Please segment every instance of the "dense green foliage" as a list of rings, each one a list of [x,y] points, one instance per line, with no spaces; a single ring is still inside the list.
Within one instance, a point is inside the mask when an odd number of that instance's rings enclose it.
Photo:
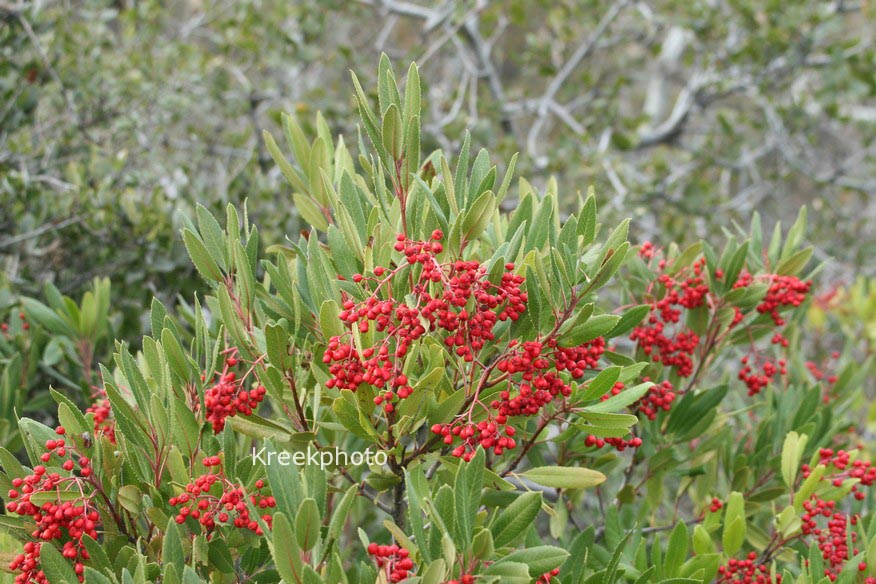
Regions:
[[[68,295],[81,296],[96,276],[109,276],[115,289],[116,334],[135,343],[146,322],[142,309],[154,293],[171,306],[179,293],[186,299],[199,285],[177,237],[180,209],[191,216],[198,201],[215,213],[247,199],[249,213],[272,243],[307,226],[288,203],[291,194],[261,140],[261,130],[279,131],[281,111],[297,111],[305,130],[315,131],[311,110],[321,110],[332,130],[346,135],[355,154],[357,121],[350,99],[347,70],[369,71],[380,52],[419,62],[425,71],[423,149],[459,150],[464,128],[504,160],[519,151],[518,169],[542,191],[552,175],[563,185],[594,185],[603,198],[603,214],[614,222],[633,215],[642,234],[689,243],[712,232],[729,217],[747,223],[753,210],[760,210],[765,222],[790,221],[803,203],[814,209],[809,232],[818,258],[837,257],[828,268],[832,278],[848,281],[875,251],[868,227],[873,211],[873,63],[872,10],[866,2],[767,3],[755,2],[674,2],[540,1],[416,3],[398,0],[264,2],[252,0],[163,2],[26,0],[0,3],[0,244],[2,312],[21,295],[39,295],[46,280]],[[575,196],[563,193],[560,210],[571,211]],[[513,208],[515,192],[504,205]]]
[[[286,241],[264,237],[244,208],[229,205],[219,218],[200,205],[183,217],[180,238],[208,292],[171,311],[156,297],[147,312],[150,334],[132,346],[108,343],[113,331],[110,285],[101,279],[76,303],[49,285],[41,300],[25,299],[0,340],[7,361],[0,390],[5,412],[29,407],[26,390],[43,374],[55,378],[57,416],[9,417],[2,428],[0,494],[5,494],[6,514],[0,517],[11,569],[22,581],[87,582],[564,582],[863,582],[876,576],[876,526],[871,511],[876,469],[857,445],[864,440],[871,345],[827,333],[860,325],[835,305],[846,294],[864,315],[874,297],[865,284],[833,296],[814,297],[812,248],[803,245],[807,219],[805,208],[788,230],[764,231],[756,214],[749,229],[728,226],[722,236],[688,245],[640,240],[628,219],[608,227],[598,220],[596,193],[575,193],[577,211],[562,215],[557,181],[540,190],[515,175],[513,158],[502,173],[467,134],[455,154],[421,149],[422,82],[414,65],[399,83],[384,57],[371,94],[353,77],[362,130],[355,158],[320,116],[308,132],[298,116],[282,116],[282,140],[265,134],[265,147],[295,191],[294,205],[313,229]],[[328,454],[379,453],[362,464]],[[509,214],[500,209],[512,195],[517,203]],[[809,304],[812,328],[803,321],[802,306]]]

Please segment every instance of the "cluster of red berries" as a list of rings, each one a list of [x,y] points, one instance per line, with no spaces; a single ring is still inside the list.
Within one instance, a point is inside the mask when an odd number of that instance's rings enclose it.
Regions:
[[[827,375],[819,365],[812,361],[806,361],[805,365],[807,369],[816,381],[825,381],[829,384],[835,384],[838,378],[835,374]],[[834,351],[829,357],[833,360],[840,358],[840,352]]]
[[[370,543],[367,549],[368,553],[374,558],[378,567],[384,570],[389,581],[393,583],[401,582],[407,578],[414,566],[408,550],[397,545],[379,545],[375,543]]]
[[[660,411],[668,411],[676,398],[676,394],[675,389],[670,381],[667,380],[657,384],[652,385],[647,392],[634,406],[637,412],[643,414],[650,420],[654,420]],[[642,381],[650,381],[647,377]]]
[[[449,580],[443,584],[475,584],[475,577],[470,574],[463,574],[458,580],[456,579]]]
[[[515,429],[507,425],[501,430],[505,435],[500,435],[500,429],[511,416],[535,416],[558,396],[567,397],[571,395],[571,386],[560,377],[559,372],[566,371],[574,379],[582,378],[586,370],[596,368],[605,348],[605,340],[601,337],[581,345],[567,348],[559,347],[555,340],[519,342],[513,339],[508,346],[508,353],[495,363],[497,370],[504,374],[507,387],[498,393],[498,399],[493,400],[490,405],[495,414],[489,414],[488,419],[475,423],[471,421],[432,426],[433,433],[443,436],[444,443],[450,446],[457,437],[462,443],[452,450],[453,455],[469,461],[479,444],[484,449],[492,448],[495,455],[517,446],[514,439]]]
[[[777,373],[784,375],[787,373],[786,362],[783,358],[775,363],[769,360],[765,360],[761,367],[763,373],[758,373],[753,370],[748,356],[743,356],[740,361],[744,365],[738,374],[738,379],[744,382],[748,390],[748,395],[753,396],[758,394],[769,385]]]
[[[803,281],[794,276],[770,275],[770,286],[765,297],[757,307],[757,311],[762,314],[769,314],[776,326],[781,326],[785,324],[784,319],[778,314],[781,309],[789,306],[798,307],[804,302],[812,286],[812,281]]]
[[[240,362],[236,357],[227,357],[223,371],[214,384],[206,391],[205,396],[206,420],[211,422],[215,433],[221,432],[224,428],[226,418],[240,414],[246,416],[251,415],[265,397],[266,390],[262,385],[248,391],[244,387],[244,378],[238,378],[236,373],[229,370]]]
[[[676,397],[671,384],[667,381],[661,384],[652,386],[647,394],[631,407],[639,413],[643,413],[647,417],[653,420],[659,410],[668,410]],[[588,435],[584,442],[585,446],[601,449],[607,445],[614,447],[617,451],[622,452],[627,448],[639,448],[643,442],[641,438],[635,435],[631,438],[613,437],[600,438],[594,435]],[[621,393],[625,388],[625,383],[617,382],[606,394],[601,397],[601,401],[605,401]],[[643,381],[649,381],[646,377]]]
[[[836,501],[825,501],[815,496],[810,500],[803,503],[804,512],[801,516],[802,524],[801,532],[805,535],[814,535],[825,562],[824,573],[831,581],[835,580],[850,556],[847,542],[851,539],[853,543],[857,541],[857,533],[853,531],[849,534],[848,529],[849,522],[854,526],[857,522],[857,516],[848,517],[845,513],[836,511]],[[819,528],[816,520],[819,516],[827,518],[826,529]],[[856,555],[859,551],[856,547],[851,555]]]
[[[185,487],[185,492],[169,500],[169,505],[180,508],[175,518],[176,523],[182,524],[189,518],[196,520],[211,533],[218,526],[232,525],[236,528],[248,530],[262,536],[263,531],[257,521],[251,516],[246,494],[240,486],[229,481],[220,468],[221,462],[217,455],[203,459],[204,466],[216,469],[198,477],[191,483]],[[266,484],[260,479],[255,482],[256,493],[248,496],[248,501],[255,507],[266,512],[260,517],[269,528],[272,524],[272,516],[266,510],[276,508],[276,502],[273,496],[262,494]]]
[[[49,462],[53,456],[66,459],[61,465],[64,470],[72,473],[78,465],[78,477],[74,474],[63,476],[59,473],[49,472],[43,464],[35,466],[31,475],[12,479],[12,488],[7,494],[10,501],[6,506],[8,512],[31,518],[36,526],[31,535],[35,541],[26,542],[22,553],[16,556],[9,565],[9,569],[18,573],[15,578],[16,584],[36,583],[48,584],[48,580],[40,566],[40,554],[42,546],[64,541],[61,550],[62,555],[73,562],[73,567],[79,581],[83,581],[84,566],[83,561],[90,558],[81,540],[86,535],[96,539],[100,517],[87,492],[85,479],[92,474],[91,461],[86,457],[79,455],[74,463],[75,448],[67,445],[63,437],[67,433],[63,427],[58,427],[55,432],[60,438],[48,440],[41,458],[42,462]],[[32,502],[32,497],[37,494],[56,494],[56,499],[39,505]],[[68,492],[74,491],[80,494],[75,500],[61,500],[61,491]]]
[[[638,254],[642,259],[649,260],[653,258],[657,250],[653,243],[649,241],[646,241],[641,244],[639,249]]]
[[[101,388],[95,388],[92,398],[92,404],[86,409],[86,413],[90,413],[94,414],[93,420],[95,436],[106,436],[112,444],[116,444],[115,429],[115,422],[112,418],[112,411],[110,402],[107,397],[105,389]]]
[[[628,439],[617,437],[609,437],[601,438],[594,435],[588,435],[584,441],[585,446],[590,447],[595,447],[600,449],[607,445],[612,446],[618,451],[622,452],[627,448],[639,448],[643,443],[642,439],[636,436]]]
[[[22,323],[21,326],[22,330],[27,330],[30,328],[30,324],[27,322],[25,313],[21,311],[18,315]],[[2,322],[4,323],[0,323],[0,331],[5,335],[3,336],[9,337],[9,331],[10,325],[6,322]]]
[[[514,339],[508,344],[509,353],[497,362],[497,370],[507,374],[508,389],[500,392],[499,398],[491,404],[493,408],[498,410],[499,416],[507,417],[520,415],[533,416],[560,394],[567,398],[571,393],[571,388],[557,373],[565,370],[575,379],[580,379],[587,369],[595,369],[605,350],[605,340],[601,336],[578,346],[566,348],[558,347],[555,340],[518,342]],[[516,395],[512,395],[511,391],[516,389]]]
[[[723,507],[723,502],[719,499],[717,497],[713,497],[710,503],[709,507],[709,511],[713,513],[720,511]]]
[[[575,347],[564,348],[556,347],[552,354],[555,368],[559,371],[569,371],[570,375],[575,379],[580,379],[584,374],[585,370],[590,369],[595,369],[598,365],[599,360],[605,352],[606,344],[603,337],[597,337],[596,339]],[[547,343],[551,348],[556,346],[551,343]]]
[[[442,331],[445,346],[467,362],[471,362],[487,342],[494,340],[493,330],[499,321],[516,320],[526,310],[527,294],[521,290],[524,278],[513,273],[514,264],[508,263],[498,285],[488,281],[487,266],[479,262],[458,260],[441,263],[436,257],[443,252],[442,232],[435,229],[429,241],[413,241],[400,234],[394,248],[405,255],[406,263],[394,269],[376,266],[371,277],[355,274],[352,281],[368,286],[370,294],[366,299],[358,302],[345,297],[339,317],[348,327],[367,333],[373,327],[386,336],[375,345],[359,351],[355,348],[352,333],[330,337],[323,358],[331,377],[326,386],[354,390],[366,383],[384,391],[374,399],[388,414],[394,410],[393,400],[406,398],[413,391],[402,371],[401,363],[412,343],[428,332]],[[414,301],[392,298],[392,281],[406,267],[419,270],[413,289]]]
[[[650,356],[652,360],[674,368],[679,376],[688,378],[693,372],[693,354],[699,344],[699,336],[684,326],[673,327],[681,322],[682,309],[694,309],[704,305],[709,290],[702,272],[706,261],[702,258],[692,266],[693,274],[685,278],[676,278],[664,273],[657,277],[657,281],[665,290],[663,297],[653,302],[647,323],[635,328],[630,336],[631,340],[638,342],[646,355]],[[670,334],[670,328],[678,328],[674,334]]]
[[[805,366],[816,381],[823,382],[823,403],[829,404],[834,393],[834,386],[838,380],[838,376],[834,373],[828,373],[824,370],[835,365],[835,363],[826,364],[823,362],[820,366],[813,361],[806,361]],[[840,354],[837,350],[830,354],[829,359],[835,361],[840,358]]]
[[[558,576],[560,572],[560,568],[555,568],[550,571],[542,575],[537,579],[536,584],[550,584],[552,578]]]
[[[331,337],[323,358],[324,362],[329,363],[329,372],[333,377],[326,382],[327,387],[332,388],[356,390],[361,384],[367,384],[384,391],[374,398],[375,405],[382,405],[387,413],[394,411],[393,399],[406,399],[414,391],[407,378],[396,364],[388,346],[384,344],[376,350],[372,347],[365,348],[361,354],[361,358],[352,344],[342,343],[339,337]],[[407,351],[407,346],[394,352],[395,357],[403,357]]]
[[[782,580],[782,576],[777,573],[773,579],[768,566],[764,563],[757,563],[757,552],[750,552],[744,560],[739,560],[732,558],[728,561],[727,565],[723,565],[718,568],[718,577],[717,581],[720,583],[757,584],[781,584]]]
[[[801,516],[802,523],[801,530],[805,536],[813,536],[822,554],[825,565],[824,573],[831,581],[835,581],[844,568],[849,559],[859,553],[858,548],[849,549],[849,541],[854,545],[857,541],[857,533],[848,528],[857,524],[858,516],[845,513],[839,507],[836,501],[826,501],[814,494],[810,499],[803,504],[804,512]],[[819,452],[819,463],[833,472],[822,477],[822,481],[829,481],[834,487],[840,487],[847,479],[858,479],[849,492],[858,500],[863,500],[865,496],[860,487],[870,487],[876,484],[876,466],[868,462],[853,458],[852,452],[822,448]],[[801,467],[803,479],[808,478],[812,472],[811,466],[805,464]],[[876,583],[876,578],[868,578],[864,581],[871,584]],[[866,571],[866,563],[858,566],[859,571]],[[827,520],[821,527],[818,522],[822,518]]]
[[[652,385],[649,390],[632,408],[635,412],[643,414],[650,420],[654,420],[660,411],[668,411],[677,397],[673,385],[668,380],[658,384]],[[623,451],[627,448],[639,448],[642,444],[642,439],[638,437],[633,437],[629,439],[614,437],[600,438],[590,435],[585,438],[585,446],[601,448],[607,444],[614,447],[619,451]],[[604,401],[621,393],[625,388],[625,383],[617,382],[608,393],[600,399]],[[650,380],[647,378],[642,379],[646,382]]]
[[[876,465],[859,459],[852,460],[852,455],[849,451],[841,450],[835,451],[829,448],[821,448],[819,452],[819,464],[834,469],[834,473],[827,478],[833,481],[834,486],[840,486],[845,479],[858,479],[858,483],[852,486],[850,491],[857,500],[862,500],[866,497],[859,487],[869,487],[876,484]],[[800,470],[804,478],[808,478],[812,471],[808,464],[803,464]]]
[[[514,438],[516,430],[513,426],[505,425],[501,435],[499,426],[493,421],[483,420],[477,423],[471,422],[457,422],[450,424],[435,424],[430,428],[434,434],[442,436],[444,444],[451,445],[456,437],[463,442],[452,450],[451,454],[468,462],[474,456],[476,449],[479,445],[486,450],[492,448],[495,455],[500,455],[506,450],[516,448],[516,442]]]

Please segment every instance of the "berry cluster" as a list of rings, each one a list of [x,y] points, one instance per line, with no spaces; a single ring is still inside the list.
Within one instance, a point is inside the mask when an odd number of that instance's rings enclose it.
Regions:
[[[841,486],[843,479],[858,479],[858,483],[851,487],[851,491],[857,500],[863,500],[865,496],[858,487],[869,487],[876,484],[876,465],[859,459],[853,459],[853,452],[842,450],[835,451],[830,448],[821,448],[819,452],[819,463],[836,471],[829,478],[833,481],[835,486]],[[811,468],[805,463],[801,468],[802,475],[806,479],[811,473]]]
[[[498,411],[500,420],[504,417],[523,415],[530,416],[536,415],[543,407],[559,395],[567,398],[571,393],[571,388],[557,373],[567,370],[573,379],[581,379],[586,369],[594,369],[605,350],[605,341],[602,336],[578,346],[567,348],[558,347],[555,339],[546,342],[536,341],[518,343],[515,339],[508,344],[509,351],[497,364],[497,370],[507,374],[508,388],[499,394],[499,399],[492,402],[491,406]],[[515,389],[516,395],[511,394]]]
[[[662,297],[652,302],[651,313],[646,324],[636,327],[630,335],[631,340],[638,342],[645,354],[650,356],[652,360],[674,368],[680,377],[687,377],[693,374],[693,361],[692,356],[699,344],[699,336],[680,324],[683,309],[694,309],[704,305],[709,291],[702,272],[706,260],[701,259],[692,266],[693,274],[688,277],[676,278],[664,273],[657,277],[657,282],[665,291]],[[670,328],[677,328],[673,335]]]
[[[94,432],[95,436],[105,436],[112,444],[116,444],[115,429],[115,422],[112,418],[112,411],[110,402],[107,397],[105,389],[101,388],[95,388],[92,398],[92,404],[86,410],[87,413],[93,413]]]
[[[587,368],[595,368],[605,349],[605,341],[601,337],[582,345],[569,348],[558,347],[555,341],[530,341],[522,343],[512,340],[508,346],[508,352],[496,364],[497,370],[504,374],[507,388],[499,392],[498,399],[491,401],[488,419],[475,423],[470,420],[441,425],[436,424],[432,428],[433,433],[442,436],[445,444],[451,445],[456,437],[462,442],[450,452],[455,456],[470,460],[478,445],[486,449],[492,448],[497,455],[516,446],[515,429],[505,424],[511,416],[534,416],[558,396],[569,397],[572,388],[558,375],[559,371],[566,371],[574,378],[581,378]],[[502,425],[504,436],[499,433]]]
[[[819,365],[812,361],[806,361],[805,365],[807,369],[816,381],[825,381],[830,385],[835,384],[838,379],[837,375],[833,374],[827,375]],[[829,356],[833,360],[839,359],[840,353],[835,351]]]
[[[207,421],[211,422],[215,433],[221,432],[224,428],[226,418],[240,414],[246,416],[251,415],[261,402],[266,394],[266,390],[262,385],[248,391],[244,387],[244,378],[239,378],[235,372],[229,370],[240,362],[233,356],[226,359],[222,374],[217,374],[218,379],[211,387],[206,390],[204,399]]]
[[[462,442],[450,452],[455,456],[470,460],[479,444],[484,448],[492,448],[495,455],[516,447],[515,429],[505,424],[511,416],[535,416],[559,396],[570,397],[572,388],[561,376],[561,372],[566,372],[572,379],[581,379],[587,369],[595,369],[605,350],[605,339],[600,337],[580,345],[566,348],[558,346],[555,340],[519,342],[515,340],[509,342],[507,351],[496,363],[496,368],[503,376],[506,386],[490,404],[487,419],[476,423],[470,420],[432,426],[433,433],[442,436],[445,444],[451,445],[457,437]]]
[[[770,573],[769,567],[764,563],[757,562],[757,552],[750,552],[745,560],[730,559],[727,564],[719,567],[717,580],[719,583],[758,584],[781,584],[782,580],[782,576],[777,574],[773,577]]]
[[[204,458],[203,465],[214,470],[198,477],[191,483],[185,487],[185,492],[169,500],[169,505],[180,508],[175,518],[176,523],[183,524],[189,518],[196,520],[211,533],[217,526],[232,525],[236,528],[248,530],[262,536],[263,531],[256,520],[251,516],[247,500],[247,496],[241,486],[233,483],[226,478],[220,467],[222,463],[217,455]],[[261,510],[273,509],[276,505],[274,497],[261,493],[266,484],[260,479],[255,482],[256,493],[248,496],[249,503]],[[260,517],[270,528],[272,524],[272,516],[266,512]]]
[[[652,385],[647,392],[634,406],[637,412],[643,414],[650,420],[654,420],[660,411],[668,411],[676,398],[675,387],[667,380],[657,384]],[[647,377],[642,381],[650,381]]]
[[[743,381],[748,389],[748,395],[753,396],[759,394],[763,389],[769,385],[777,373],[784,375],[787,373],[786,362],[783,358],[776,363],[765,359],[761,367],[763,373],[758,373],[753,370],[748,356],[743,356],[740,361],[744,365],[738,374],[738,378]]]
[[[778,314],[781,309],[789,306],[798,307],[805,301],[807,294],[811,291],[812,281],[803,281],[794,276],[770,275],[770,286],[765,297],[757,307],[757,311],[762,314],[769,314],[777,327],[785,324],[784,319]]]
[[[375,346],[358,351],[355,347],[352,332],[329,338],[323,358],[331,377],[326,386],[354,390],[365,383],[383,391],[374,399],[388,414],[394,410],[393,400],[406,398],[413,391],[402,371],[402,360],[413,343],[428,332],[442,331],[444,345],[465,361],[470,363],[487,342],[494,340],[493,330],[499,321],[516,320],[526,310],[527,294],[521,290],[524,278],[513,273],[514,264],[507,264],[498,284],[489,281],[486,265],[476,261],[439,261],[437,256],[443,252],[442,231],[436,230],[429,241],[413,241],[400,234],[394,248],[404,254],[406,261],[397,268],[375,267],[372,276],[354,275],[353,282],[365,285],[368,297],[360,302],[345,297],[339,317],[352,331],[353,326],[363,333],[373,328],[384,335]],[[413,274],[413,300],[397,299],[392,296],[393,281],[402,271],[407,278],[407,269]]]
[[[25,313],[21,311],[18,315],[19,319],[21,322],[21,329],[26,331],[30,328],[30,324],[27,322]],[[5,322],[0,323],[0,330],[7,339],[10,335],[9,331],[10,327],[9,323]]]
[[[542,575],[537,579],[536,584],[550,584],[552,578],[558,576],[560,572],[560,568],[555,568],[548,572]]]
[[[857,532],[848,533],[848,524],[857,524],[857,516],[849,517],[845,514],[836,510],[836,501],[825,501],[813,496],[812,500],[804,502],[804,514],[800,517],[803,522],[801,531],[805,535],[814,535],[818,546],[826,563],[824,573],[831,581],[835,580],[850,556],[847,542],[850,538],[853,543],[857,541]],[[816,519],[823,516],[827,518],[826,529],[819,528]],[[855,548],[852,555],[856,555],[859,550]]]
[[[453,579],[446,582],[443,584],[475,584],[475,577],[470,574],[464,574],[458,579]]]
[[[55,429],[59,438],[47,440],[41,459],[46,464],[56,457],[62,459],[61,467],[70,474],[65,475],[47,470],[43,465],[35,466],[31,475],[12,479],[12,488],[7,494],[10,501],[6,506],[7,512],[30,518],[36,524],[31,536],[35,541],[26,542],[22,553],[16,556],[9,565],[9,569],[17,573],[15,580],[16,584],[32,583],[48,584],[48,580],[40,567],[40,553],[43,545],[61,544],[61,554],[73,562],[74,571],[82,583],[84,570],[83,561],[90,558],[81,539],[86,535],[96,539],[100,515],[88,496],[87,480],[92,474],[91,462],[86,456],[75,456],[75,448],[67,445],[63,437],[66,432],[62,426]],[[32,502],[32,498],[37,495],[55,495],[54,500],[39,504]],[[76,492],[80,495],[72,500],[62,500],[62,493]]]
[[[709,511],[713,513],[720,511],[723,507],[723,502],[715,496],[711,501],[709,507]]]
[[[606,445],[613,446],[617,451],[621,452],[628,448],[637,448],[641,446],[643,442],[641,438],[636,436],[628,439],[617,437],[612,437],[600,438],[594,435],[588,435],[584,441],[585,446],[590,447],[602,448]]]
[[[444,444],[451,445],[456,437],[463,442],[451,451],[452,455],[461,458],[467,462],[471,460],[478,445],[485,449],[493,449],[494,454],[501,455],[505,450],[516,448],[516,442],[514,438],[516,430],[513,426],[507,425],[501,430],[505,435],[500,435],[498,425],[492,421],[483,420],[477,423],[471,422],[457,422],[450,424],[435,424],[430,428],[433,433],[442,437]]]
[[[806,361],[805,366],[812,376],[817,381],[822,382],[824,391],[822,396],[823,403],[828,404],[836,392],[834,386],[839,379],[836,373],[828,372],[836,366],[835,361],[840,358],[840,352],[834,351],[829,355],[829,360],[834,362],[818,364],[813,361]]]
[[[660,411],[668,411],[677,397],[673,385],[668,380],[658,384],[652,385],[644,396],[632,406],[634,412],[644,414],[649,420],[654,420]],[[635,436],[629,439],[615,437],[599,438],[593,435],[585,437],[585,445],[591,447],[602,448],[606,445],[614,446],[618,451],[623,451],[627,448],[639,448],[642,444],[642,439]],[[625,388],[625,383],[617,382],[608,393],[600,399],[604,401],[621,393]],[[642,381],[646,382],[650,380],[646,376]]]
[[[367,549],[368,553],[374,558],[378,567],[384,570],[389,581],[393,583],[401,582],[408,578],[410,572],[414,566],[408,550],[397,545],[379,545],[375,543],[370,543]]]
[[[846,514],[834,500],[825,500],[814,494],[810,499],[803,504],[804,512],[801,516],[802,523],[801,530],[804,536],[812,536],[820,549],[824,562],[824,573],[831,581],[835,581],[844,568],[849,559],[859,553],[858,548],[849,549],[849,542],[853,545],[858,541],[857,533],[848,527],[857,525],[858,516]],[[853,452],[823,448],[819,452],[819,464],[826,466],[832,472],[823,476],[822,481],[828,481],[835,487],[842,486],[847,479],[857,479],[858,483],[852,486],[850,493],[858,500],[866,498],[860,487],[870,487],[876,484],[876,465],[854,458]],[[802,467],[802,474],[804,479],[811,475],[812,469],[805,463]],[[870,584],[876,583],[876,578],[868,578],[864,581]],[[860,571],[866,570],[866,564],[858,565]],[[824,525],[818,524],[820,519]]]

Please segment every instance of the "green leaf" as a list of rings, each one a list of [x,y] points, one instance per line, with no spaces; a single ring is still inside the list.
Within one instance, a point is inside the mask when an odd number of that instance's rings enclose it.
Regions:
[[[404,146],[404,125],[398,108],[395,104],[391,104],[385,112],[382,127],[382,138],[384,147],[390,156],[396,161],[401,159]]]
[[[528,470],[520,475],[540,485],[548,487],[573,489],[588,488],[601,484],[607,478],[602,473],[589,469],[578,467],[543,466]]]
[[[781,261],[774,272],[778,275],[797,275],[803,270],[811,258],[814,250],[810,247],[799,251],[795,253],[791,256]]]
[[[518,563],[527,565],[530,577],[538,577],[551,570],[558,567],[565,561],[569,554],[566,550],[552,546],[544,545],[516,551],[499,560],[496,565],[508,563]]]
[[[627,430],[639,420],[635,415],[614,413],[605,413],[586,411],[582,411],[579,415],[581,420],[588,422],[590,426],[581,426],[584,428],[595,427],[609,429]]]
[[[495,547],[491,531],[482,528],[478,528],[474,535],[472,543],[472,549],[474,557],[484,560],[491,560],[495,552]]]
[[[84,567],[84,580],[90,584],[113,584],[113,581],[108,578],[104,575],[96,570],[88,566]],[[168,577],[166,571],[162,582],[169,584],[175,584],[179,581],[174,576]],[[169,566],[164,569],[172,571],[175,569],[171,566]]]
[[[591,293],[597,290],[606,284],[618,270],[625,260],[630,247],[629,242],[624,242],[616,249],[610,251],[597,273],[586,287],[585,294]]]
[[[298,544],[304,552],[308,552],[315,545],[319,538],[321,522],[319,510],[315,499],[309,497],[303,500],[297,514],[295,522],[295,531]]]
[[[333,411],[339,422],[346,428],[355,435],[361,438],[371,441],[375,438],[375,432],[359,410],[355,402],[340,396],[334,400],[332,406]]]
[[[118,496],[120,505],[126,510],[136,515],[140,512],[143,497],[138,488],[134,485],[124,485],[119,489]]]
[[[498,548],[509,545],[530,526],[537,516],[542,504],[542,496],[540,492],[527,492],[518,497],[498,515],[490,528],[492,532],[494,545]]]
[[[597,376],[590,380],[580,397],[581,401],[589,401],[600,398],[608,392],[615,384],[620,376],[622,367],[618,366],[611,366],[602,370]]]
[[[590,317],[584,322],[573,327],[557,341],[561,347],[571,347],[578,346],[586,342],[591,341],[611,331],[619,322],[621,318],[620,316],[608,314],[603,314]]]
[[[40,567],[45,574],[48,581],[54,584],[78,584],[78,579],[71,563],[50,543],[44,543],[40,549]]]
[[[326,231],[328,227],[328,221],[316,201],[307,195],[297,192],[293,194],[294,204],[300,215],[310,226],[320,231]]]
[[[597,209],[595,199],[595,192],[592,186],[588,190],[588,194],[581,211],[578,222],[578,234],[583,237],[583,246],[589,246],[595,240],[597,221]]]
[[[36,300],[29,298],[22,298],[22,304],[28,320],[35,322],[53,334],[58,334],[76,338],[77,333],[74,327],[65,319],[60,316],[49,307]]]
[[[297,539],[292,529],[291,524],[285,514],[277,511],[273,516],[271,544],[271,551],[277,570],[282,578],[289,584],[302,584],[304,580],[304,564],[301,557],[301,553],[297,543]]]
[[[738,552],[744,541],[746,533],[745,502],[741,493],[734,491],[729,495],[725,510],[725,519],[724,528],[722,536],[722,544],[726,555],[733,556]]]
[[[262,135],[269,153],[287,180],[293,188],[307,192],[307,185],[302,176],[289,162],[282,153],[271,134],[265,129]],[[303,161],[299,160],[299,164],[303,164]]]
[[[343,335],[344,331],[342,322],[338,316],[340,311],[338,304],[335,300],[326,300],[321,304],[319,319],[323,337],[327,340],[331,337]]]
[[[654,384],[651,382],[645,382],[623,390],[619,394],[611,397],[607,400],[586,407],[588,412],[605,413],[616,412],[633,404],[643,397]]]
[[[385,53],[382,53],[379,61],[378,70],[378,94],[380,111],[383,116],[391,105],[401,108],[400,97],[395,78],[392,69],[391,61]]]
[[[511,561],[504,559],[501,561],[490,565],[483,573],[486,576],[495,576],[499,578],[492,581],[503,584],[505,583],[514,584],[531,584],[533,576],[530,576],[530,570],[528,564],[518,561]]]
[[[206,279],[222,282],[222,274],[218,265],[211,255],[202,241],[197,235],[188,229],[183,229],[183,235],[184,243],[192,261],[195,267]]]
[[[162,552],[162,563],[167,564],[172,564],[181,573],[185,565],[185,557],[182,546],[182,541],[179,533],[179,529],[175,521],[171,519],[168,521],[163,543]]]
[[[602,579],[602,584],[614,584],[617,580],[618,567],[626,544],[633,532],[627,532],[627,533],[616,546],[609,561]],[[659,548],[659,546],[654,546],[655,548]]]
[[[346,492],[340,502],[333,511],[329,524],[327,538],[337,540],[340,536],[341,532],[348,518],[348,513],[354,501],[358,494],[358,485],[354,483]]]
[[[475,519],[480,504],[481,492],[483,488],[484,476],[484,463],[485,457],[483,449],[478,448],[473,458],[466,464],[460,464],[457,470],[454,487],[457,532],[459,538],[458,543],[466,549],[470,549]]]
[[[679,570],[687,556],[689,547],[689,539],[688,528],[684,522],[679,522],[672,531],[664,560],[664,573],[668,576],[675,576],[679,575]]]
[[[812,470],[810,474],[803,482],[800,487],[794,495],[794,506],[798,512],[802,510],[803,503],[809,500],[811,496],[815,493],[818,488],[820,482],[825,473],[826,469],[824,465],[819,464]]]
[[[196,210],[199,232],[209,253],[223,271],[228,271],[228,264],[226,256],[226,251],[227,247],[223,230],[213,215],[202,205],[198,203]],[[157,330],[152,333],[157,335]]]
[[[800,461],[806,446],[808,439],[806,435],[800,435],[796,432],[791,431],[787,434],[783,446],[781,460],[781,468],[783,480],[787,486],[793,487]]]
[[[492,191],[486,191],[477,198],[465,214],[462,224],[462,236],[464,241],[471,241],[479,237],[491,220],[496,208],[496,198]]]
[[[651,309],[651,305],[639,305],[625,311],[620,317],[620,319],[612,329],[604,335],[606,339],[621,336],[626,334],[639,324],[649,313]]]
[[[420,79],[417,64],[412,62],[409,67],[406,79],[404,101],[404,112],[405,120],[410,120],[414,117],[419,117],[421,109],[421,90]]]
[[[438,559],[428,564],[430,565],[422,573],[421,584],[441,584],[446,581],[447,568],[444,559]],[[528,575],[528,570],[526,573],[527,582],[520,584],[529,584]]]

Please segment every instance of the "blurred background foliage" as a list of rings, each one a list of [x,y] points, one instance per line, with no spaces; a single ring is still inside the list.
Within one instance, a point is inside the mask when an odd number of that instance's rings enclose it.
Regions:
[[[215,210],[244,201],[267,246],[307,228],[292,205],[292,193],[263,147],[261,131],[277,131],[280,111],[294,111],[306,127],[320,110],[334,132],[342,132],[354,150],[358,137],[348,70],[371,71],[381,51],[402,65],[416,59],[427,79],[423,147],[456,151],[463,128],[472,128],[474,147],[485,146],[506,160],[519,151],[518,173],[545,183],[555,175],[569,208],[578,193],[595,184],[605,218],[634,216],[633,240],[683,241],[717,236],[732,219],[745,224],[756,209],[765,221],[791,220],[803,203],[813,209],[809,238],[818,259],[835,258],[822,274],[827,286],[864,299],[869,283],[844,291],[856,278],[874,274],[876,199],[876,38],[876,7],[867,1],[659,0],[539,0],[411,2],[404,1],[132,0],[0,1],[0,320],[17,327],[22,295],[44,297],[47,282],[78,302],[99,275],[112,281],[112,336],[135,341],[149,326],[147,312],[153,294],[170,306],[201,287],[181,244],[179,212],[192,214],[195,201]],[[69,354],[74,369],[82,370],[81,355],[51,347],[50,366]],[[874,311],[861,299],[861,313],[837,316],[853,328]],[[837,305],[826,300],[810,314],[824,324],[835,316],[817,310]],[[32,334],[44,366],[46,346]],[[7,366],[16,349],[1,354]]]

